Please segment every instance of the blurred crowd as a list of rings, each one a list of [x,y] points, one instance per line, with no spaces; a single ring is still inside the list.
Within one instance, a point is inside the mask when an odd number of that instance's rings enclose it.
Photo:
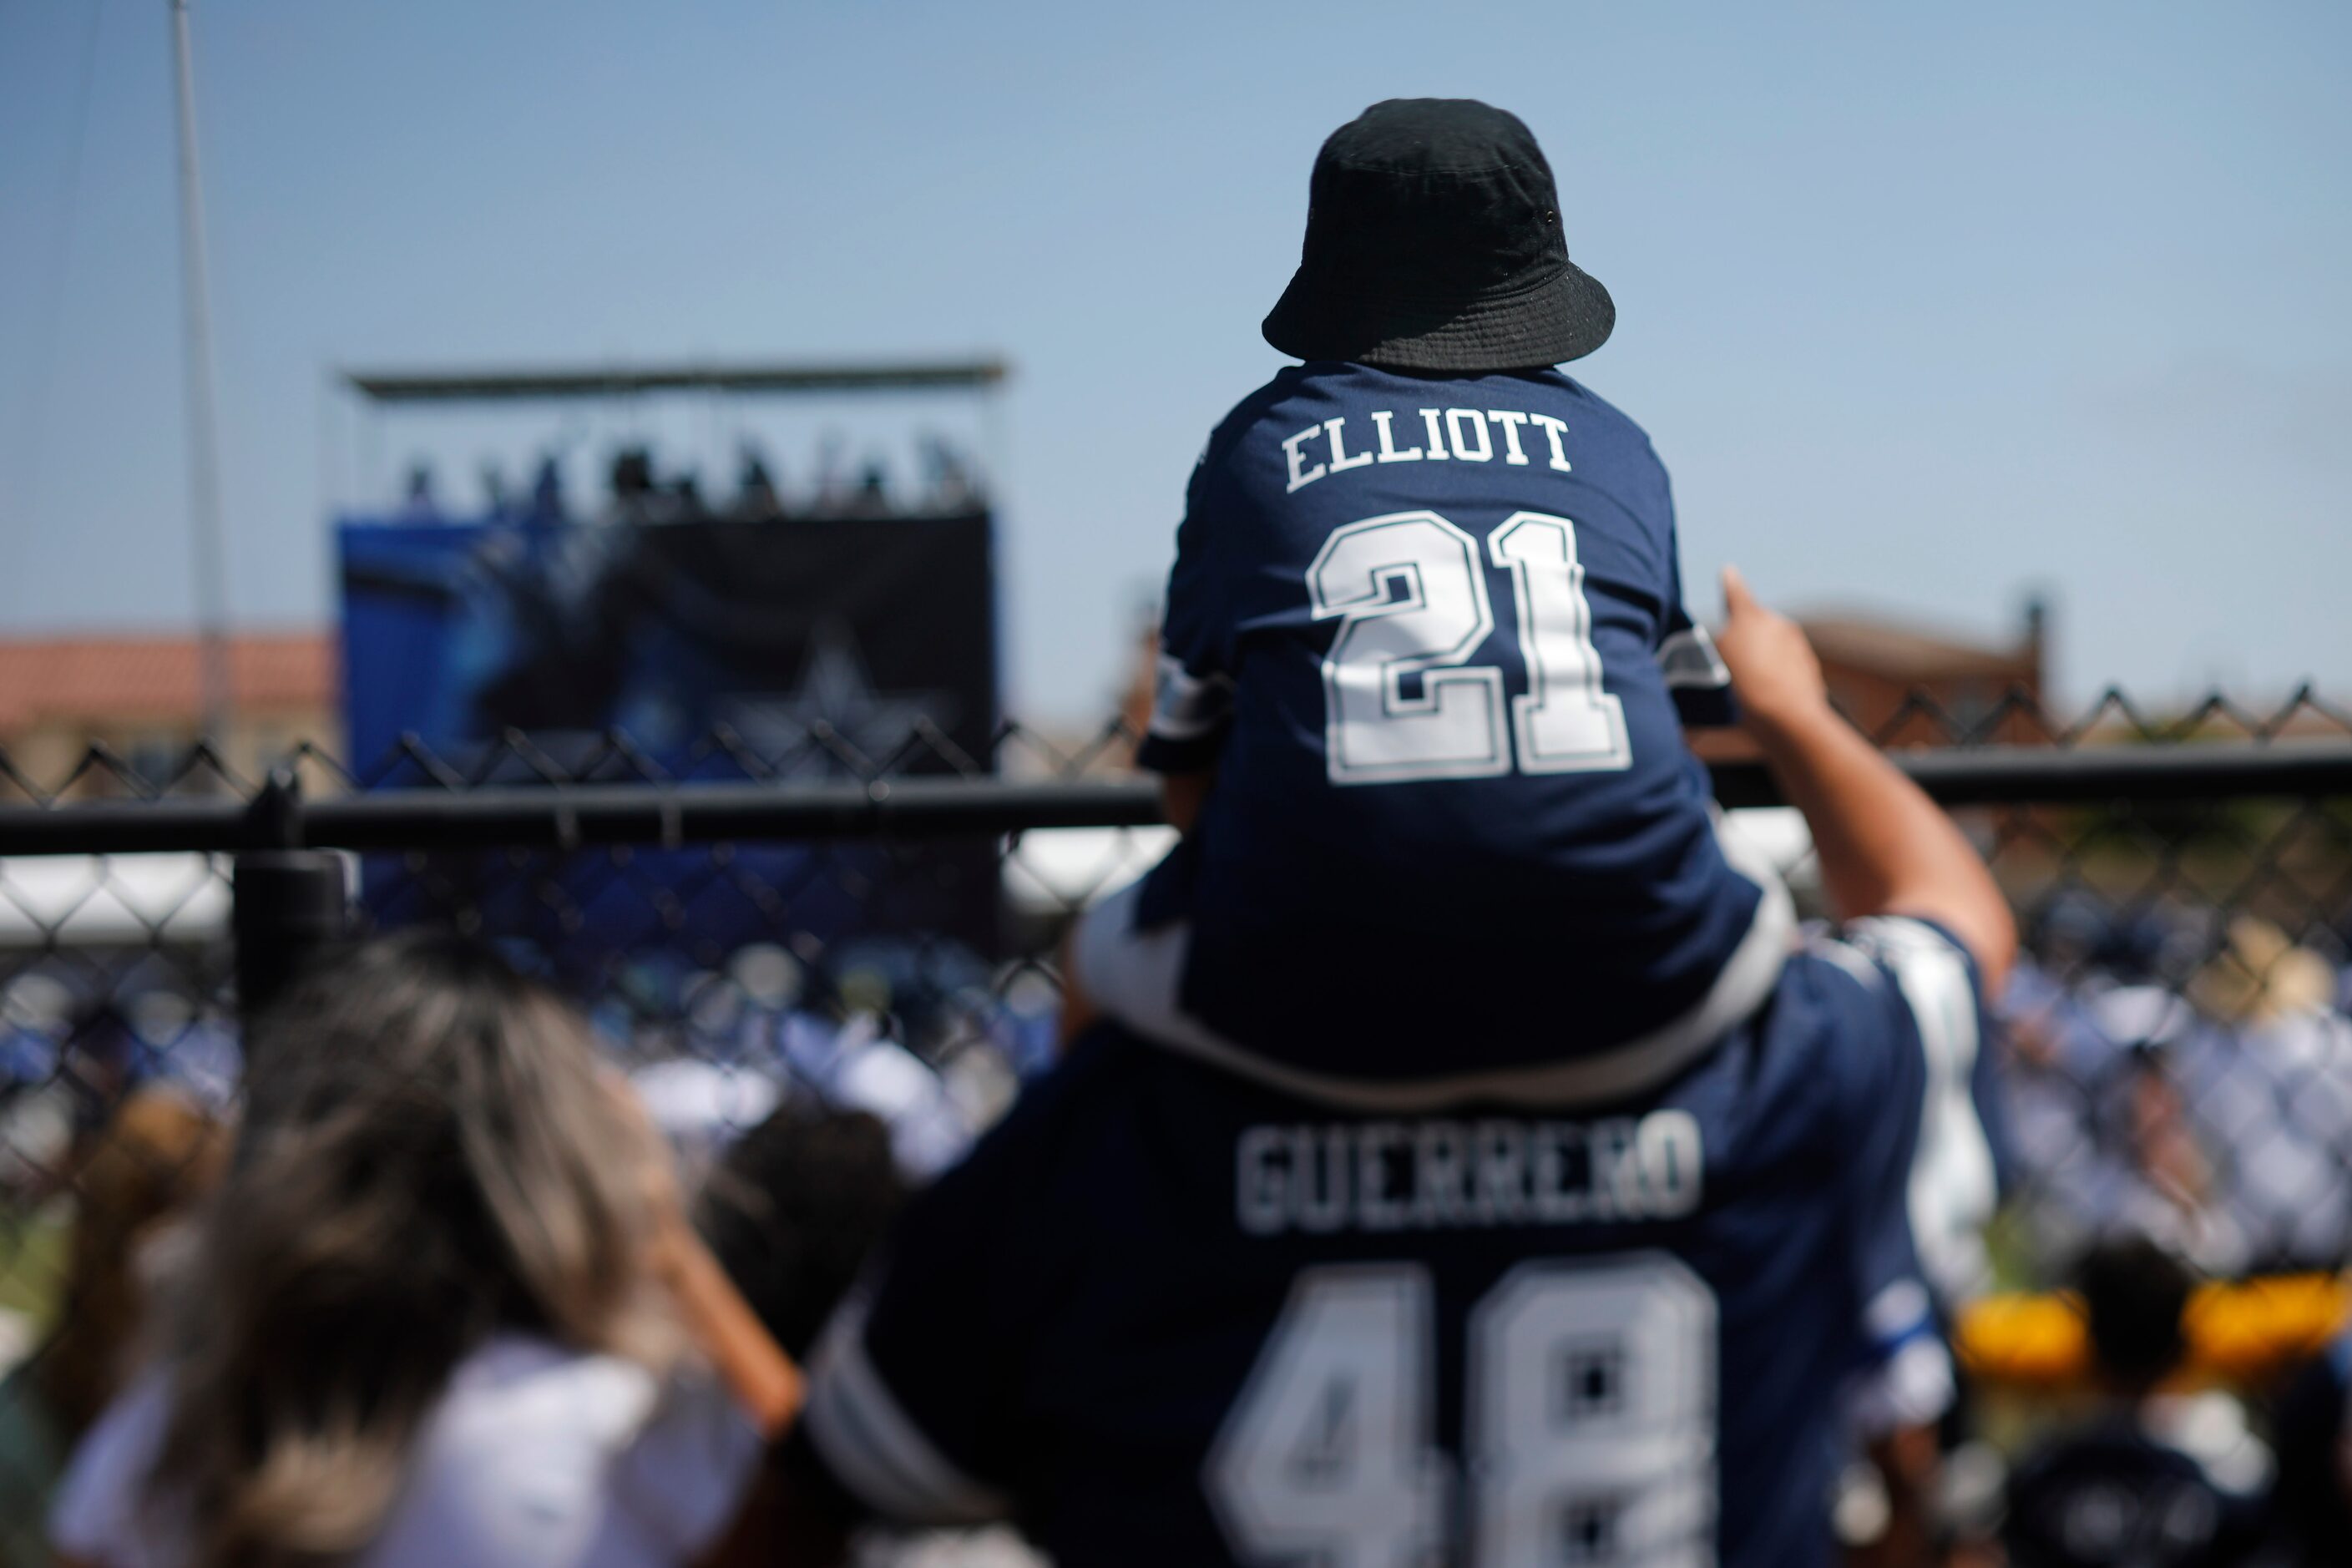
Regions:
[[[812,963],[772,943],[740,947],[718,969],[700,968],[667,951],[621,959],[586,1005],[600,1046],[680,1152],[691,1177],[746,1129],[785,1102],[812,1101],[870,1110],[887,1119],[911,1174],[930,1175],[952,1162],[1008,1104],[1020,1078],[1051,1060],[1058,1000],[1051,983],[1031,968],[993,966],[954,942],[935,938],[845,941]],[[72,1194],[80,1150],[100,1135],[127,1100],[151,1091],[218,1119],[233,1114],[247,1064],[234,1024],[198,1006],[170,970],[73,963],[60,957],[23,967],[0,993],[0,1215],[26,1215]]]
[[[1990,1284],[2057,1286],[2082,1321],[2083,1365],[2022,1412],[2014,1405],[1965,1412],[1949,1436],[1959,1444],[1946,1477],[1953,1563],[2277,1564],[2352,1562],[2352,1329],[2341,1324],[2340,1282],[2352,1256],[2352,982],[2332,931],[2305,931],[2305,946],[2266,921],[2171,903],[2121,911],[2087,895],[2060,895],[2040,908],[1998,1011],[2004,1026],[1991,1082],[2007,1170]],[[2190,1328],[2263,1338],[2196,1293],[2199,1283],[2284,1277],[2323,1279],[2337,1332],[2326,1348],[2243,1344],[2264,1374],[2232,1380],[2197,1362]],[[2002,1453],[1982,1439],[2008,1426]]]
[[[52,1536],[73,1564],[324,1561],[369,1541],[368,1563],[435,1563],[463,1510],[520,1510],[497,1529],[602,1529],[628,1548],[598,1563],[715,1562],[760,1533],[761,1440],[796,1394],[709,1302],[690,1259],[707,1259],[780,1352],[800,1358],[906,1194],[957,1159],[1054,1052],[1057,995],[1041,973],[993,968],[947,942],[847,943],[816,965],[778,946],[745,948],[715,971],[658,957],[625,963],[580,1013],[487,949],[415,934],[377,944],[329,990],[297,998],[247,1041],[161,988],[100,1004],[77,998],[70,975],[29,972],[13,983],[0,1035],[0,1177],[20,1259],[38,1215],[55,1222],[59,1307],[45,1335],[29,1310],[1,1312],[0,1568],[47,1561]],[[1944,1562],[2318,1563],[2341,1560],[2352,1336],[2271,1388],[2183,1393],[2184,1316],[2197,1278],[2342,1269],[2352,1256],[2352,1037],[2343,967],[2265,923],[2175,911],[2123,918],[2086,899],[2046,907],[2001,1007],[2010,1027],[1995,1063],[2013,1195],[1994,1263],[2014,1280],[2071,1284],[2089,1321],[2089,1378],[2058,1416],[2004,1440],[1994,1477],[1953,1466]],[[1017,1542],[1000,1534],[867,1542],[866,1562],[1024,1563]],[[167,1517],[133,1506],[152,1478],[196,1502]],[[283,1300],[270,1283],[324,1270],[339,1286]],[[1857,1544],[1872,1539],[1866,1486],[1839,1511]]]
[[[705,1560],[758,1505],[756,1457],[796,1399],[798,1362],[908,1191],[958,1158],[1013,1091],[1014,1064],[1050,1044],[1052,1019],[1019,1016],[1026,988],[894,943],[866,944],[814,975],[779,948],[742,952],[724,973],[647,969],[625,974],[592,1019],[485,945],[415,932],[372,943],[277,1006],[241,1049],[244,1091],[235,1103],[175,1059],[236,1045],[184,1026],[173,1049],[154,1048],[123,1018],[91,1018],[44,1064],[27,1029],[12,1045],[21,1065],[57,1070],[0,1089],[15,1122],[0,1142],[21,1148],[9,1215],[65,1207],[56,1331],[37,1341],[20,1317],[0,1393],[0,1564],[102,1563],[326,1562],[366,1546],[370,1563],[440,1563],[460,1541],[503,1540],[517,1561],[657,1563]],[[653,1060],[628,1003],[659,987],[702,1051]],[[151,1478],[170,1475],[182,1508],[158,1518],[140,1504]],[[26,1113],[52,1111],[62,1136],[45,1148]],[[593,1535],[608,1545],[583,1560],[564,1549]]]
[[[731,491],[706,495],[702,474],[691,465],[662,469],[648,444],[623,445],[609,458],[606,492],[601,502],[583,509],[566,493],[562,465],[553,454],[541,459],[527,489],[516,486],[496,464],[486,464],[478,474],[484,510],[490,518],[656,523],[718,518],[746,521],[854,519],[965,515],[986,509],[987,497],[979,468],[969,454],[944,435],[928,431],[916,437],[912,477],[897,475],[889,459],[877,452],[853,458],[844,439],[830,436],[820,442],[804,482],[794,482],[758,444],[745,442],[739,451]],[[420,460],[409,468],[399,516],[403,521],[470,521],[472,515],[447,503],[434,468]]]
[[[2150,1237],[2207,1273],[2223,1276],[2336,1269],[2352,1258],[2352,1020],[2346,1014],[2352,972],[2262,920],[2242,916],[2225,923],[2207,911],[2157,910],[2119,916],[2087,899],[2065,898],[2044,909],[2002,1004],[2009,1034],[2001,1066],[2001,1099],[2013,1166],[2013,1205],[2032,1259],[2046,1266],[2116,1234]]]

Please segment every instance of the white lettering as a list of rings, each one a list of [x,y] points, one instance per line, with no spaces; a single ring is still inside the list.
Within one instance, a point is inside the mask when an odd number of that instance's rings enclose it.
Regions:
[[[1302,1126],[1292,1130],[1292,1190],[1296,1194],[1298,1226],[1311,1233],[1330,1233],[1343,1228],[1349,1220],[1350,1205],[1350,1151],[1345,1127],[1328,1127],[1319,1141],[1311,1128]]]
[[[1532,422],[1543,429],[1547,437],[1549,449],[1549,467],[1556,471],[1568,472],[1573,470],[1565,452],[1562,438],[1567,426],[1564,421],[1549,416],[1534,415],[1529,416]]]
[[[1415,1220],[1423,1226],[1460,1225],[1466,1218],[1465,1194],[1468,1144],[1461,1125],[1451,1121],[1423,1121],[1417,1126],[1415,1136]]]
[[[1358,1195],[1358,1223],[1364,1230],[1395,1230],[1409,1225],[1412,1214],[1405,1205],[1387,1196],[1388,1176],[1386,1151],[1402,1141],[1402,1130],[1394,1123],[1376,1122],[1362,1126],[1358,1136],[1357,1161]]]
[[[1281,444],[1287,458],[1288,468],[1287,492],[1294,492],[1325,475],[1328,469],[1319,462],[1310,469],[1303,467],[1302,443],[1323,433],[1324,426],[1317,424],[1286,439]]]
[[[1502,428],[1506,447],[1506,462],[1510,465],[1524,466],[1529,461],[1521,447],[1520,428],[1528,423],[1529,416],[1524,413],[1512,410],[1488,410],[1486,418],[1497,423]]]
[[[1394,416],[1391,410],[1374,411],[1370,416],[1376,425],[1379,447],[1378,462],[1385,463],[1420,460],[1423,455],[1419,447],[1400,450],[1392,446],[1391,423]]]
[[[1236,1144],[1237,1184],[1236,1190],[1237,1219],[1244,1232],[1261,1236],[1279,1233],[1287,1226],[1287,1186],[1283,1171],[1272,1162],[1280,1152],[1281,1134],[1276,1127],[1254,1126],[1244,1131]]]
[[[1644,1116],[1639,1126],[1636,1142],[1649,1218],[1677,1218],[1696,1209],[1701,1196],[1700,1135],[1697,1121],[1688,1111],[1667,1108]]]
[[[1303,430],[1280,442],[1286,455],[1289,492],[1294,492],[1322,478],[1371,465],[1454,458],[1476,462],[1490,461],[1496,455],[1489,424],[1501,430],[1502,461],[1510,466],[1526,466],[1534,461],[1523,433],[1531,425],[1542,430],[1549,451],[1548,468],[1560,473],[1572,472],[1564,440],[1568,422],[1555,416],[1507,409],[1485,410],[1425,408],[1418,410],[1426,430],[1426,446],[1398,447],[1393,427],[1397,410],[1370,410],[1376,437],[1374,448],[1349,453],[1345,444],[1346,416],[1334,417]],[[1304,447],[1320,437],[1328,446],[1326,462],[1310,460]]]
[[[1336,474],[1351,468],[1369,465],[1374,461],[1373,454],[1367,452],[1349,458],[1344,451],[1341,434],[1345,417],[1336,417],[1326,422],[1323,427],[1328,436],[1330,449],[1329,471]]]
[[[1481,412],[1474,409],[1450,409],[1445,411],[1446,426],[1453,456],[1463,460],[1484,462],[1492,459],[1492,447],[1485,419]],[[1471,450],[1464,433],[1465,428],[1475,435],[1476,441],[1475,451]]]
[[[1567,1182],[1567,1152],[1563,1141],[1577,1135],[1578,1129],[1559,1123],[1538,1123],[1530,1131],[1534,1157],[1530,1192],[1537,1218],[1545,1223],[1570,1223],[1586,1217],[1586,1194],[1570,1190]]]
[[[1476,1179],[1473,1210],[1476,1220],[1486,1225],[1520,1223],[1526,1212],[1527,1156],[1525,1130],[1520,1123],[1500,1121],[1481,1122],[1476,1129]]]
[[[1612,1119],[1594,1125],[1588,1137],[1589,1176],[1596,1218],[1635,1220],[1643,1217],[1638,1169],[1633,1157],[1633,1128],[1629,1121]]]
[[[1585,1123],[1495,1118],[1470,1123],[1444,1119],[1250,1127],[1236,1139],[1235,1221],[1247,1236],[1532,1225],[1590,1225],[1678,1219],[1697,1210],[1705,1186],[1699,1124],[1689,1111],[1664,1108],[1638,1120],[1620,1116]]]

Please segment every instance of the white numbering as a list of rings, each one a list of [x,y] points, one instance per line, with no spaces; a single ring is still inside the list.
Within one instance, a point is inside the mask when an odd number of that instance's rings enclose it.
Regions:
[[[1556,517],[1519,511],[1491,534],[1488,545],[1495,563],[1511,572],[1519,638],[1528,668],[1530,691],[1513,701],[1514,731],[1521,771],[1532,773],[1614,770],[1628,767],[1631,760],[1621,700],[1603,690],[1601,661],[1591,637],[1591,613],[1572,523]]]
[[[1344,526],[1328,537],[1307,571],[1314,616],[1345,617],[1323,665],[1329,777],[1339,784],[1491,776],[1509,773],[1510,761],[1502,732],[1503,685],[1499,669],[1463,667],[1495,625],[1473,537],[1433,512],[1412,512],[1368,519]],[[1420,697],[1407,698],[1402,683],[1416,674],[1423,679]]]
[[[1509,517],[1486,542],[1495,564],[1511,573],[1519,640],[1531,689],[1512,701],[1507,739],[1501,670],[1466,663],[1495,626],[1477,542],[1435,512],[1417,511],[1365,519],[1334,531],[1308,567],[1307,578],[1314,616],[1344,618],[1323,664],[1328,776],[1334,784],[1353,784],[1494,776],[1511,772],[1513,741],[1525,773],[1622,770],[1631,761],[1620,700],[1604,692],[1571,521],[1524,510]],[[1418,677],[1421,694],[1409,697],[1404,682]]]
[[[1465,1444],[1472,1541],[1465,1562],[1481,1568],[1574,1564],[1703,1568],[1714,1563],[1717,1307],[1711,1291],[1689,1268],[1665,1254],[1640,1253],[1587,1262],[1524,1264],[1488,1293],[1470,1316]],[[1413,1265],[1322,1268],[1303,1272],[1213,1451],[1203,1479],[1238,1556],[1252,1562],[1307,1562],[1323,1568],[1390,1568],[1442,1555],[1447,1511],[1444,1462],[1431,1443],[1431,1308],[1427,1274]]]
[[[1713,1294],[1684,1264],[1664,1254],[1638,1254],[1589,1265],[1528,1264],[1514,1271],[1479,1303],[1471,1328],[1466,1446],[1477,1476],[1473,1524],[1479,1564],[1642,1564],[1645,1568],[1704,1568],[1714,1562],[1717,1312]]]
[[[1436,1555],[1444,1510],[1443,1465],[1425,1442],[1432,1417],[1425,1358],[1431,1311],[1427,1278],[1416,1268],[1320,1268],[1301,1276],[1209,1461],[1207,1486],[1245,1557],[1309,1560],[1321,1568],[1414,1568]]]

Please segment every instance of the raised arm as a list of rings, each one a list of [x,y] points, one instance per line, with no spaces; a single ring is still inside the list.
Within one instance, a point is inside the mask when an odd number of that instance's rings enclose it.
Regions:
[[[633,1086],[616,1073],[607,1079],[606,1086],[628,1134],[628,1144],[611,1152],[634,1163],[648,1220],[644,1265],[655,1284],[667,1292],[683,1327],[719,1378],[764,1436],[773,1439],[788,1429],[799,1413],[805,1387],[801,1370],[777,1342],[691,1225],[670,1145],[654,1123]]]
[[[1757,603],[1736,570],[1726,568],[1723,585],[1728,618],[1716,640],[1748,729],[1788,800],[1801,810],[1811,833],[1828,895],[1842,920],[1887,913],[1934,920],[1958,940],[1975,958],[1988,994],[1998,994],[2016,953],[2016,931],[2007,902],[1979,855],[1942,810],[1830,707],[1819,662],[1797,625]]]
[[[764,1436],[773,1441],[788,1429],[801,1410],[805,1384],[800,1370],[763,1324],[736,1285],[682,1215],[663,1224],[656,1236],[652,1267],[656,1278],[670,1293],[689,1334],[719,1379]]]

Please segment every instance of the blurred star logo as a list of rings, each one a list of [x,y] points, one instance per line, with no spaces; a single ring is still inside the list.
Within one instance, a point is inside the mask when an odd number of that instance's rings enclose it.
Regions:
[[[796,689],[778,695],[734,694],[719,702],[718,714],[756,754],[776,765],[784,777],[856,773],[856,758],[877,767],[895,760],[925,719],[942,731],[950,727],[957,710],[950,695],[936,690],[897,692],[877,691],[853,634],[839,621],[825,621],[816,626]]]

